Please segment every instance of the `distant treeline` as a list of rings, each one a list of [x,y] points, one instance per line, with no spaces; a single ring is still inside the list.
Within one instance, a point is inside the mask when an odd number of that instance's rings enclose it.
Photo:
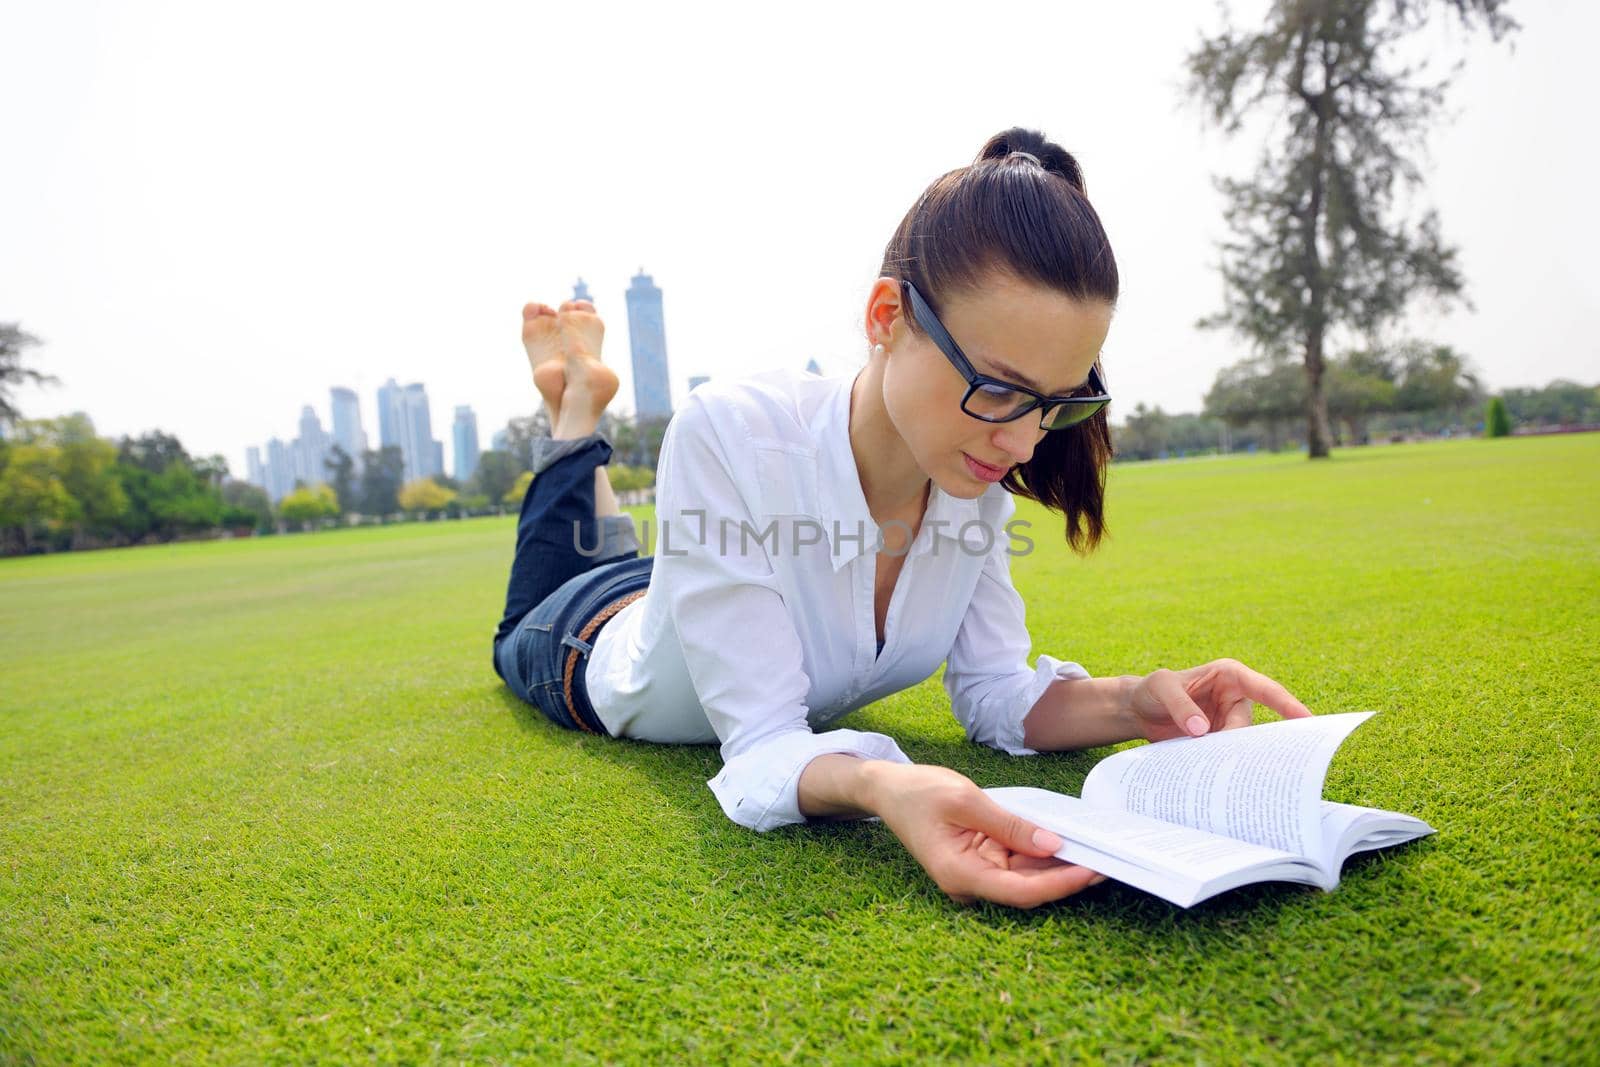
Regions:
[[[1482,434],[1489,394],[1464,358],[1447,346],[1411,341],[1386,351],[1361,350],[1329,361],[1323,383],[1336,446],[1364,445],[1373,441],[1398,441],[1417,436]],[[1256,358],[1242,361],[1219,371],[1199,413],[1171,414],[1139,404],[1112,431],[1118,460],[1138,460],[1209,453],[1302,448],[1306,440],[1306,386],[1304,366],[1285,359]],[[1541,387],[1508,388],[1500,392],[1514,433],[1543,428],[1600,426],[1600,387],[1559,379]]]
[[[115,441],[97,436],[89,416],[78,413],[60,418],[15,421],[9,438],[0,438],[0,554],[9,555],[231,536],[263,535],[335,526],[502,513],[519,505],[530,483],[533,440],[549,434],[543,415],[511,420],[503,449],[481,453],[474,474],[463,483],[443,475],[404,482],[402,454],[393,446],[365,452],[359,465],[335,445],[325,481],[297,487],[275,505],[262,488],[230,477],[223,456],[192,457],[176,437],[157,431]],[[1140,405],[1112,433],[1119,460],[1217,452],[1299,447],[1292,430],[1303,425],[1303,393],[1295,393],[1299,367],[1247,363],[1224,370],[1206,398],[1207,413],[1170,414]],[[1484,395],[1474,379],[1436,350],[1411,363],[1399,362],[1393,379],[1359,373],[1352,361],[1335,361],[1329,398],[1344,444],[1425,434],[1482,432]],[[1501,395],[1514,429],[1600,425],[1600,388],[1558,379],[1543,388],[1508,388]],[[599,428],[613,443],[611,482],[620,494],[652,487],[665,421],[643,424],[606,413]]]
[[[336,526],[503,513],[518,507],[531,481],[532,441],[549,433],[543,416],[511,420],[506,449],[483,452],[471,477],[464,482],[442,475],[405,482],[401,451],[393,446],[365,452],[360,464],[336,445],[326,466],[327,479],[308,486],[301,481],[275,505],[262,487],[230,477],[227,463],[220,454],[198,459],[187,451],[177,437],[158,431],[115,440],[99,437],[88,414],[78,413],[53,419],[17,419],[0,442],[0,556],[224,537],[262,535]],[[651,487],[664,424],[643,427],[607,413],[601,427],[615,447],[608,474],[619,495]],[[625,459],[648,456],[651,466],[626,463]]]

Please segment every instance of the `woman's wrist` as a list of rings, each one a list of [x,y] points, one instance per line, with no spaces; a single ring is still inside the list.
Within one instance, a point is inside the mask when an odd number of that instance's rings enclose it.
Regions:
[[[847,753],[825,753],[810,760],[802,771],[797,788],[799,811],[810,819],[847,819],[868,817],[878,813],[877,800],[881,787],[881,780],[897,765],[896,761],[864,758]]]
[[[1038,751],[1067,751],[1101,746],[1141,738],[1144,734],[1133,708],[1132,696],[1141,678],[1137,674],[1076,679],[1059,679],[1052,683],[1023,720],[1025,746]]]

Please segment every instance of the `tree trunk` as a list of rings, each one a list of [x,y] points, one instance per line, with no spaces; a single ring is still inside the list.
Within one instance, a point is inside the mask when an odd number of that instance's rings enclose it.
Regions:
[[[1304,60],[1310,41],[1309,32],[1302,40],[1302,65],[1297,71],[1297,91],[1316,115],[1315,136],[1310,171],[1309,195],[1301,220],[1305,281],[1309,296],[1306,312],[1307,432],[1308,459],[1328,458],[1331,436],[1323,387],[1324,357],[1323,348],[1326,323],[1327,290],[1318,238],[1324,219],[1325,177],[1331,165],[1331,89],[1336,70],[1323,43],[1321,91],[1311,95],[1304,87]]]
[[[1313,327],[1308,333],[1305,366],[1307,378],[1307,428],[1308,458],[1327,458],[1330,454],[1332,436],[1330,428],[1323,379],[1325,365],[1322,351],[1323,329],[1319,325]]]

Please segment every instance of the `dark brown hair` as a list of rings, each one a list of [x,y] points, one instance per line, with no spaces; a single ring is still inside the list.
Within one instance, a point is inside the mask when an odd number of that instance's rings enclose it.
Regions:
[[[1116,262],[1099,217],[1087,198],[1081,171],[1072,155],[1036,131],[1015,127],[989,138],[971,165],[951,171],[934,181],[902,220],[886,248],[879,275],[912,281],[936,314],[953,293],[978,292],[997,273],[1004,272],[1084,301],[1099,300],[1115,306],[1120,288]],[[1078,425],[1046,434],[1028,462],[1013,468],[1000,483],[1010,492],[1065,514],[1065,541],[1080,556],[1093,551],[1106,531],[1103,512],[1106,471],[1112,455],[1107,409]],[[903,321],[913,333],[921,332],[908,310]],[[1040,163],[1011,152],[1031,153]]]

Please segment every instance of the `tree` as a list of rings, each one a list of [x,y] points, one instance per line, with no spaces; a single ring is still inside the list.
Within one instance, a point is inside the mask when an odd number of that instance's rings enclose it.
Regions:
[[[514,508],[520,508],[534,477],[531,471],[523,471],[518,476],[512,487],[500,498],[501,503],[509,505]]]
[[[399,504],[404,511],[431,513],[441,510],[455,498],[456,492],[439,484],[431,478],[418,478],[406,483],[399,492]]]
[[[606,467],[610,484],[616,492],[627,492],[641,489],[646,486],[645,476],[646,472],[643,468],[626,464],[612,462]]]
[[[1220,419],[1236,431],[1256,422],[1266,427],[1269,448],[1276,449],[1284,439],[1284,425],[1298,412],[1304,411],[1306,382],[1304,376],[1285,355],[1248,357],[1219,371],[1202,403],[1205,415]]]
[[[19,443],[8,449],[6,468],[0,474],[0,535],[6,552],[32,551],[34,534],[40,528],[47,530],[73,518],[76,505],[58,473],[60,464],[59,449],[49,444]]]
[[[1485,421],[1485,437],[1498,437],[1509,436],[1511,429],[1511,425],[1504,400],[1499,396],[1494,396],[1489,401],[1486,412]]]
[[[629,462],[655,470],[658,465],[660,452],[671,416],[663,417],[650,417],[636,420],[638,436],[638,447],[633,455],[629,456]]]
[[[135,466],[154,474],[161,474],[172,464],[176,462],[192,468],[192,461],[179,439],[155,429],[135,438],[123,436],[119,448],[119,462]]]
[[[23,350],[40,344],[39,339],[21,330],[20,323],[0,323],[0,424],[11,424],[21,417],[20,410],[15,406],[12,390],[27,380],[39,385],[60,384],[60,379],[22,366]]]
[[[354,472],[354,459],[346,453],[339,444],[333,443],[328,456],[324,461],[325,470],[330,474],[329,483],[333,488],[340,514],[358,511],[357,485]]]
[[[1367,418],[1378,413],[1393,410],[1396,400],[1396,386],[1385,358],[1369,350],[1350,352],[1330,363],[1327,381],[1327,404],[1330,417],[1345,423],[1352,444],[1363,444],[1368,441]]]
[[[219,492],[223,483],[227,478],[230,472],[227,460],[220,453],[199,459],[191,459],[190,465],[196,476],[212,488]]]
[[[491,450],[481,454],[476,467],[465,488],[469,495],[482,495],[488,501],[499,502],[514,484],[520,469],[514,456],[510,452]]]
[[[1418,79],[1423,66],[1396,68],[1392,57],[1403,41],[1423,27],[1435,6],[1449,6],[1469,29],[1480,19],[1496,41],[1519,26],[1503,12],[1500,0],[1275,0],[1260,32],[1240,32],[1229,26],[1205,39],[1187,60],[1190,96],[1231,136],[1256,109],[1287,114],[1288,134],[1276,151],[1269,141],[1252,180],[1218,179],[1232,236],[1221,244],[1225,309],[1197,324],[1205,328],[1230,327],[1270,357],[1299,352],[1304,366],[1309,456],[1324,459],[1330,448],[1324,353],[1330,328],[1376,337],[1417,295],[1432,294],[1442,302],[1464,296],[1455,253],[1440,237],[1437,213],[1429,209],[1413,227],[1394,213],[1396,183],[1417,187],[1423,179],[1408,153],[1420,146],[1454,72],[1431,84]]]
[[[509,419],[505,429],[505,451],[513,456],[520,471],[532,470],[532,443],[534,439],[551,436],[548,413],[541,407],[534,415]]]
[[[129,508],[129,502],[115,471],[117,448],[112,442],[98,436],[87,413],[77,412],[60,418],[24,422],[23,438],[54,446],[58,452],[57,468],[61,481],[76,504],[70,519],[72,530],[70,548],[83,547],[86,538],[102,539],[114,537],[119,529],[119,521]]]
[[[258,530],[270,530],[273,522],[273,513],[270,498],[265,490],[258,486],[240,480],[229,480],[222,486],[221,495],[225,509],[224,523],[228,525],[243,525],[248,523]],[[242,518],[247,514],[249,519]]]
[[[222,511],[221,495],[186,464],[174,462],[152,481],[154,492],[149,500],[158,535],[164,540],[170,540],[182,534],[215,528],[220,524]]]
[[[1585,386],[1567,379],[1556,379],[1543,388],[1507,388],[1502,393],[1509,415],[1514,422],[1538,425],[1591,425],[1600,423],[1600,385]]]
[[[1482,402],[1485,392],[1478,377],[1470,370],[1467,360],[1449,346],[1409,340],[1396,349],[1401,370],[1394,406],[1400,411],[1417,412],[1450,410],[1460,422],[1466,408]]]
[[[279,514],[286,522],[300,524],[303,528],[306,524],[318,522],[326,518],[337,518],[340,513],[337,499],[333,489],[325,483],[319,483],[313,486],[298,488],[285,496],[280,503]]]
[[[366,451],[363,456],[359,495],[361,513],[374,516],[387,516],[400,510],[398,495],[404,476],[404,458],[398,446],[390,445],[375,451]]]
[[[1120,454],[1127,453],[1146,459],[1167,453],[1168,445],[1170,417],[1163,413],[1158,405],[1151,410],[1140,401],[1126,418],[1116,451]]]

